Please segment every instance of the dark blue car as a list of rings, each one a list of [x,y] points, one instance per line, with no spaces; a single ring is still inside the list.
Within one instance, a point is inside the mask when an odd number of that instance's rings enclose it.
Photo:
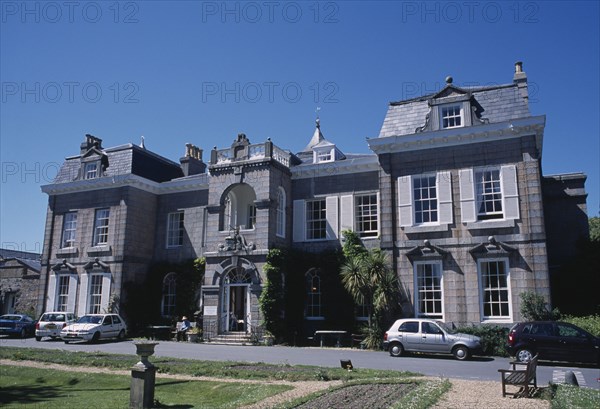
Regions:
[[[34,335],[35,331],[35,321],[30,317],[26,315],[18,314],[8,314],[0,316],[0,334],[16,336],[23,338]]]

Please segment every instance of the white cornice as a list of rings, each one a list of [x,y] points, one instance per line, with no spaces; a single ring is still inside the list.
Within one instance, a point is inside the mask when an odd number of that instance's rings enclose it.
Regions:
[[[425,132],[421,133],[374,138],[366,140],[370,148],[376,154],[411,151],[436,148],[470,144],[479,142],[518,138],[534,134],[536,138],[536,145],[541,154],[542,148],[543,134],[545,123],[545,115],[515,119],[503,122]]]
[[[376,155],[362,157],[322,163],[296,166],[291,168],[292,176],[293,180],[318,177],[330,176],[344,174],[361,173],[380,170],[380,166]]]
[[[125,187],[134,187],[144,191],[159,195],[180,192],[208,189],[208,176],[182,178],[166,182],[160,183],[132,174],[126,175],[118,175],[111,177],[106,177],[73,181],[71,182],[45,185],[41,187],[42,192],[51,195],[57,195]]]

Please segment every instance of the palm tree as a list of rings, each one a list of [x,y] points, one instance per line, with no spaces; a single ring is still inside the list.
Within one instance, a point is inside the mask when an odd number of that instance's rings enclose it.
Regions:
[[[379,249],[367,250],[356,245],[357,238],[353,232],[346,232],[347,244],[345,248],[346,260],[341,269],[342,284],[357,304],[366,306],[368,315],[367,345],[376,346],[380,344],[384,314],[396,305],[399,294],[399,282],[396,274],[390,267],[386,253]]]

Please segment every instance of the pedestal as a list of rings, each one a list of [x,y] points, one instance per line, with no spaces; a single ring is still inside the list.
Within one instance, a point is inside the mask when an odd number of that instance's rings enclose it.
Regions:
[[[136,342],[136,352],[140,357],[140,361],[132,367],[131,372],[130,409],[141,409],[152,408],[154,403],[154,395],[156,367],[148,361],[148,357],[154,354],[154,347],[159,343],[153,342]]]
[[[156,367],[146,368],[142,368],[134,366],[131,371],[132,381],[131,379],[130,402],[130,409],[141,409],[152,408],[154,403],[154,399],[155,377]]]

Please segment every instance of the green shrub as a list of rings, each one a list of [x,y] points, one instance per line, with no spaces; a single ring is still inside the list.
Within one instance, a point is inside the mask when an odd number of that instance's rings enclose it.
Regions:
[[[543,296],[533,292],[528,291],[521,293],[521,313],[525,321],[541,321],[552,320],[552,321],[560,319],[560,312],[558,309],[548,310],[546,301]]]
[[[481,337],[482,346],[484,355],[508,357],[509,355],[506,349],[509,329],[504,327],[487,325],[480,325],[482,326],[461,327],[456,330],[459,332],[469,334]]]
[[[581,317],[569,316],[563,316],[562,321],[566,322],[571,323],[589,332],[596,337],[600,337],[600,314],[593,315],[585,316]]]

